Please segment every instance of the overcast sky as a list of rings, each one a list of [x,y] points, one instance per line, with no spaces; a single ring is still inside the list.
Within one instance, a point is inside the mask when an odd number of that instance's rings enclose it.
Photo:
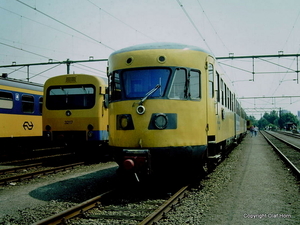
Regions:
[[[115,50],[137,44],[153,42],[174,42],[195,45],[209,50],[217,57],[227,56],[233,52],[235,56],[270,55],[277,55],[279,50],[286,54],[298,54],[300,50],[300,0],[294,0],[148,0],[0,0],[0,65],[9,65],[13,62],[19,64],[47,62],[50,58],[54,61],[77,60],[88,60],[91,55],[96,59],[105,59]],[[300,85],[295,81],[297,73],[285,73],[297,69],[296,58],[266,58],[262,60],[255,60],[255,69],[254,82],[252,71],[253,67],[251,59],[241,60],[219,60],[222,67],[236,89],[238,97],[261,96],[300,96]],[[242,105],[250,115],[260,116],[262,108],[268,112],[273,109],[277,110],[281,108],[290,110],[295,114],[300,108],[300,98],[276,99],[241,100]],[[53,66],[30,66],[30,81],[44,83],[47,78],[66,73],[66,65]],[[106,62],[71,65],[71,73],[85,73],[105,77]],[[22,68],[0,68],[0,73],[8,73],[10,77],[25,79],[27,75],[27,67]],[[258,72],[275,72],[262,74]],[[258,111],[253,113],[253,107]]]

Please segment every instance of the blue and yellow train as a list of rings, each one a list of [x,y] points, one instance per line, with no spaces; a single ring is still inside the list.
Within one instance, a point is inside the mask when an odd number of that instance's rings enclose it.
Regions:
[[[82,74],[71,74],[69,75],[62,75],[50,78],[45,82],[44,89],[43,123],[43,133],[45,138],[50,142],[58,144],[60,143],[75,149],[76,150],[85,155],[89,155],[89,150],[97,150],[96,154],[104,153],[108,148],[99,149],[98,147],[107,144],[108,140],[108,109],[105,99],[107,87],[103,79],[95,76]]]
[[[25,148],[30,146],[31,147],[36,146],[40,143],[42,135],[42,117],[43,91],[43,85],[10,78],[4,75],[5,76],[0,77],[0,130],[1,156],[6,155],[15,154],[17,149],[25,154]]]
[[[198,47],[172,43],[153,43],[134,46],[122,49],[111,54],[108,61],[108,72],[110,101],[109,106],[109,143],[113,150],[115,159],[119,166],[119,171],[128,174],[133,174],[139,180],[148,175],[163,174],[186,174],[186,171],[207,171],[211,165],[226,155],[231,146],[240,141],[245,134],[247,129],[245,113],[237,100],[234,92],[219,69],[216,60],[212,54]]]

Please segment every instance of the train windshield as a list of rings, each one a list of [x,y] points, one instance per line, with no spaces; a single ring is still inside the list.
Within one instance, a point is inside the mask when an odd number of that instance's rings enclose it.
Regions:
[[[121,80],[121,86],[119,83],[119,87],[123,90],[122,91],[124,98],[129,99],[143,98],[146,96],[149,98],[162,97],[165,93],[168,81],[171,75],[171,70],[168,68],[141,68],[143,69],[126,70],[122,71],[119,78],[117,78]],[[149,95],[147,96],[151,90],[156,87],[159,87]]]
[[[47,89],[47,93],[46,106],[49,110],[56,110],[77,109],[88,109],[92,108],[95,104],[95,87],[92,85],[75,85],[73,86],[52,86]]]

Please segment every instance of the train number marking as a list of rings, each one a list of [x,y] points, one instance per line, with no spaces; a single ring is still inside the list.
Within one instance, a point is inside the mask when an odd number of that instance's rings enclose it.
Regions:
[[[32,130],[34,126],[34,124],[30,121],[31,122],[25,121],[23,124],[24,131],[25,130]]]
[[[65,124],[73,124],[73,120],[68,120],[70,121],[65,121],[64,125]]]

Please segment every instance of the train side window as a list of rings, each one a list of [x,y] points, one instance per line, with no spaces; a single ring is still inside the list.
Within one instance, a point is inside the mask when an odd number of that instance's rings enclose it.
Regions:
[[[224,82],[224,92],[225,90],[224,97],[224,106],[227,107],[227,93],[228,91],[227,86]]]
[[[43,102],[43,97],[40,97],[39,100],[39,110],[40,114],[42,114]]]
[[[229,110],[230,107],[230,92],[228,86],[226,89],[226,105]]]
[[[6,92],[4,92],[0,91],[0,108],[5,109],[12,109],[13,107],[13,97],[12,93]]]
[[[190,87],[190,98],[193,99],[200,99],[201,97],[200,92],[201,94],[200,89],[200,71],[196,71],[192,70],[190,72],[190,77],[189,81]]]
[[[229,91],[229,109],[232,110],[232,94],[230,90]]]
[[[222,79],[221,80],[221,102],[223,106],[224,104],[224,83]]]
[[[30,95],[23,95],[22,98],[22,111],[25,113],[33,113],[34,111],[34,97]]]
[[[236,99],[235,94],[233,94],[233,100],[232,101],[233,109],[232,109],[234,113],[236,110],[236,105],[235,107]]]
[[[216,88],[217,98],[217,102],[220,102],[220,74],[219,76],[218,72],[216,72]]]
[[[187,94],[186,81],[186,70],[184,69],[176,69],[173,80],[171,88],[169,95],[169,98],[174,99],[185,99]]]
[[[209,63],[208,66],[209,83],[208,86],[209,84],[209,97],[212,98],[214,97],[214,69],[213,65]]]

